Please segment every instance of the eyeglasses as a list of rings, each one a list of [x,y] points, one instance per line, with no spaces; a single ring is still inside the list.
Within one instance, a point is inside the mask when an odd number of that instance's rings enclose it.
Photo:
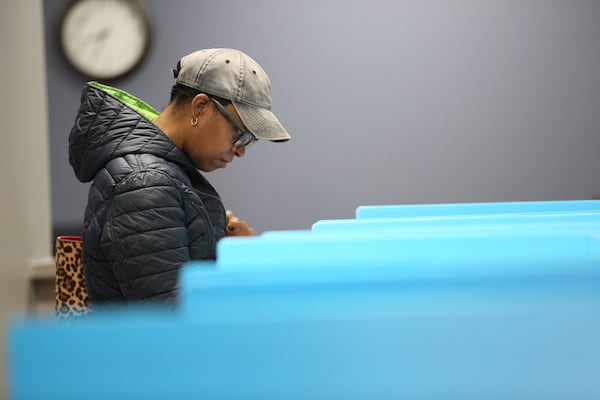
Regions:
[[[235,140],[233,144],[234,149],[238,149],[243,147],[248,148],[258,140],[254,134],[247,130],[242,127],[239,123],[227,110],[219,101],[211,97],[210,97],[220,114],[240,132],[240,137]]]

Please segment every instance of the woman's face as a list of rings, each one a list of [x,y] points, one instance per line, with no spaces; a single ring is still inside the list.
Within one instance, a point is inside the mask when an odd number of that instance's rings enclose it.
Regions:
[[[239,138],[240,133],[217,109],[215,104],[205,95],[198,95],[192,102],[192,110],[194,110],[198,122],[195,126],[188,122],[188,130],[184,143],[183,150],[190,158],[195,166],[201,171],[208,172],[221,168],[225,168],[227,164],[233,161],[234,157],[243,157],[246,149],[242,147],[235,149],[233,144]],[[241,120],[234,107],[230,104],[224,107],[231,115],[243,127]],[[204,96],[198,104],[193,104],[199,96]]]

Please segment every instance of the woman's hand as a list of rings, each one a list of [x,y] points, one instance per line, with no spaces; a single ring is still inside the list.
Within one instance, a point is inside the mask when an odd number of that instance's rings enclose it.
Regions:
[[[227,222],[226,227],[226,236],[254,236],[254,230],[248,225],[246,221],[241,220],[237,217],[233,215],[233,214],[230,210],[226,211]]]

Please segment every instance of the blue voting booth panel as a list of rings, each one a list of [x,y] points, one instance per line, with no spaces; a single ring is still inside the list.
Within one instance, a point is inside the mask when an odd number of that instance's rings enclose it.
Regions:
[[[412,229],[398,229],[398,218],[389,226],[278,232],[255,237],[222,239],[217,246],[217,261],[189,263],[181,270],[181,307],[173,314],[156,309],[124,310],[115,314],[97,312],[84,322],[66,326],[47,321],[26,319],[12,322],[8,331],[8,388],[11,399],[202,398],[246,399],[419,398],[469,399],[600,398],[600,239],[596,227],[600,221],[593,211],[557,211],[546,213],[505,213],[504,217],[476,214],[431,219],[416,217]]]
[[[538,232],[585,232],[592,233],[600,231],[600,212],[587,211],[589,212],[552,213],[455,215],[427,217],[383,218],[361,219],[343,219],[321,220],[314,223],[312,227],[312,232],[335,232],[353,230],[361,230],[382,231],[380,235],[386,235],[393,231],[410,233],[414,235],[472,235],[498,232],[528,234],[534,235]]]
[[[496,264],[509,265],[516,260],[522,264],[530,261],[579,260],[597,259],[599,250],[598,241],[594,232],[538,230],[531,232],[517,230],[489,231],[484,234],[478,231],[470,231],[460,235],[455,232],[443,233],[436,231],[426,231],[422,234],[404,230],[375,231],[353,229],[317,233],[309,232],[296,233],[282,232],[263,237],[230,237],[222,239],[217,246],[217,263],[220,270],[249,269],[254,270],[297,267],[304,269],[334,269],[350,265],[359,267],[378,266],[412,266],[417,267],[429,265],[489,265]]]
[[[511,202],[465,203],[431,204],[389,205],[359,206],[356,210],[356,219],[385,218],[426,217],[457,215],[495,214],[502,213],[551,213],[570,212],[593,211],[600,211],[600,200],[570,200],[568,201],[545,201]]]
[[[296,265],[274,265],[260,269],[216,267],[202,263],[190,264],[182,273],[182,300],[180,312],[185,318],[217,321],[223,323],[242,321],[262,321],[277,322],[301,319],[319,320],[324,321],[351,318],[397,317],[396,311],[411,309],[416,313],[441,312],[452,309],[460,313],[483,307],[489,312],[519,313],[523,308],[532,307],[542,310],[554,307],[557,300],[550,291],[543,290],[545,284],[575,277],[592,276],[600,271],[600,258],[596,257],[552,261],[539,259],[526,261],[512,260],[504,264],[496,259],[480,264],[471,260],[462,263],[454,261],[411,262],[384,265],[351,263],[335,265],[315,262],[306,268]]]
[[[272,235],[267,238],[225,238],[219,243],[217,263],[193,263],[183,270],[181,280],[182,314],[191,318],[212,316],[215,320],[226,321],[293,318],[314,316],[323,319],[340,317],[340,309],[337,304],[345,304],[351,316],[358,312],[377,313],[395,307],[405,293],[405,287],[423,282],[460,282],[467,279],[476,288],[478,283],[494,285],[508,279],[532,281],[580,273],[579,267],[591,268],[590,272],[600,271],[600,238],[594,235],[562,233],[558,235],[542,233],[530,235],[448,236],[425,236],[420,238],[407,235],[366,235],[362,232],[355,231],[350,234],[319,234],[303,233]],[[307,307],[313,299],[323,299],[312,303],[319,307]],[[370,299],[381,302],[371,306]]]
[[[184,279],[196,279],[195,285],[202,286],[197,317],[143,313],[92,318],[82,325],[63,326],[37,321],[13,322],[9,331],[9,387],[12,399],[201,398],[245,399],[418,398],[469,399],[493,398],[514,399],[549,398],[597,399],[600,395],[600,345],[600,273],[597,262],[543,263],[522,268],[493,268],[457,267],[456,272],[415,269],[406,274],[394,268],[347,268],[321,275],[319,270],[222,271],[202,265],[190,265]]]

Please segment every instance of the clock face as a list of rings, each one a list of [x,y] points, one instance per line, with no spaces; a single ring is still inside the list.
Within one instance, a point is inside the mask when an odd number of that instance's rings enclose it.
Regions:
[[[149,21],[146,13],[142,6],[136,0],[76,0],[69,5],[63,17],[60,27],[60,36],[63,52],[67,59],[73,67],[86,76],[95,79],[111,79],[122,76],[135,68],[144,57],[149,45],[150,37]]]

